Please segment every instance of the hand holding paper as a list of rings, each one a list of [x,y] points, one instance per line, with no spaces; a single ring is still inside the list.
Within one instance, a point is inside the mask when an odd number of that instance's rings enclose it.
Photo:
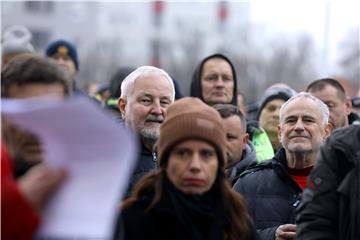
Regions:
[[[66,181],[50,202],[43,216],[42,225],[37,235],[43,237],[108,239],[111,235],[115,218],[118,213],[118,204],[126,188],[130,174],[135,164],[136,144],[134,136],[118,122],[89,99],[77,97],[63,101],[40,98],[24,100],[2,100],[2,113],[13,123],[39,136],[46,153],[46,163],[54,167],[59,166],[66,167],[68,174]]]

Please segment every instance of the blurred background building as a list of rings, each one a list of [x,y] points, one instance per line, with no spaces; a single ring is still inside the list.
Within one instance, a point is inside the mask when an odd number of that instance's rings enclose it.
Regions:
[[[331,76],[340,78],[349,88],[350,94],[354,94],[360,87],[360,68],[359,15],[351,12],[340,15],[344,11],[339,6],[355,9],[360,6],[356,0],[342,2],[326,0],[312,1],[300,1],[215,1],[208,2],[160,1],[128,2],[108,2],[10,1],[1,1],[1,33],[9,26],[17,24],[24,25],[30,29],[33,35],[32,42],[38,52],[42,53],[49,42],[60,38],[72,41],[77,45],[80,61],[80,72],[77,77],[80,87],[85,88],[93,83],[100,84],[107,83],[118,68],[126,66],[154,65],[163,68],[179,81],[183,94],[188,95],[192,73],[200,59],[214,52],[221,52],[233,59],[238,73],[238,85],[249,101],[256,101],[268,86],[276,82],[285,82],[300,92],[311,81],[317,78]]]

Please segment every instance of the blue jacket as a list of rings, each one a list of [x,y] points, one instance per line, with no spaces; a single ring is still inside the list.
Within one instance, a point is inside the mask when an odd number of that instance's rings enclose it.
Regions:
[[[286,224],[295,224],[295,207],[299,204],[302,190],[287,172],[287,162],[284,148],[281,148],[276,154],[273,159],[265,161],[243,172],[234,186],[234,189],[243,195],[246,199],[249,212],[253,219],[261,239],[275,239],[275,232],[279,225]]]

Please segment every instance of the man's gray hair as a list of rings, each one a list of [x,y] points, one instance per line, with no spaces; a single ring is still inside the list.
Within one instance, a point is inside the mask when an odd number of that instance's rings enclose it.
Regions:
[[[167,73],[162,69],[152,66],[141,66],[132,72],[122,81],[121,88],[121,98],[128,99],[129,95],[132,93],[134,86],[136,80],[140,77],[146,76],[152,74],[163,76],[168,80],[171,86],[172,92],[172,99],[170,100],[174,101],[175,97],[175,89],[173,81],[169,74]]]
[[[321,100],[314,96],[309,93],[305,92],[301,92],[293,96],[281,106],[279,114],[281,124],[283,117],[283,112],[287,105],[294,100],[298,98],[308,98],[314,101],[318,106],[323,116],[323,124],[325,125],[328,123],[329,119],[329,110],[326,104],[321,101]]]

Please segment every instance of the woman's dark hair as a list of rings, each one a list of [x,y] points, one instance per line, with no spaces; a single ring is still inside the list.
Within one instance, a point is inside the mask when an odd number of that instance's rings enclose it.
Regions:
[[[225,214],[229,220],[230,224],[229,228],[225,230],[224,234],[228,237],[226,238],[232,240],[250,239],[250,230],[248,225],[251,220],[248,214],[244,198],[238,193],[232,189],[229,182],[226,178],[223,169],[219,169],[217,178],[220,180],[221,200]],[[163,184],[165,177],[165,168],[160,168],[160,169],[148,174],[135,185],[130,198],[126,199],[121,205],[121,209],[125,209],[140,201],[142,194],[150,189],[154,188],[154,196],[152,201],[146,209],[146,212],[149,212],[161,198],[163,190]]]

